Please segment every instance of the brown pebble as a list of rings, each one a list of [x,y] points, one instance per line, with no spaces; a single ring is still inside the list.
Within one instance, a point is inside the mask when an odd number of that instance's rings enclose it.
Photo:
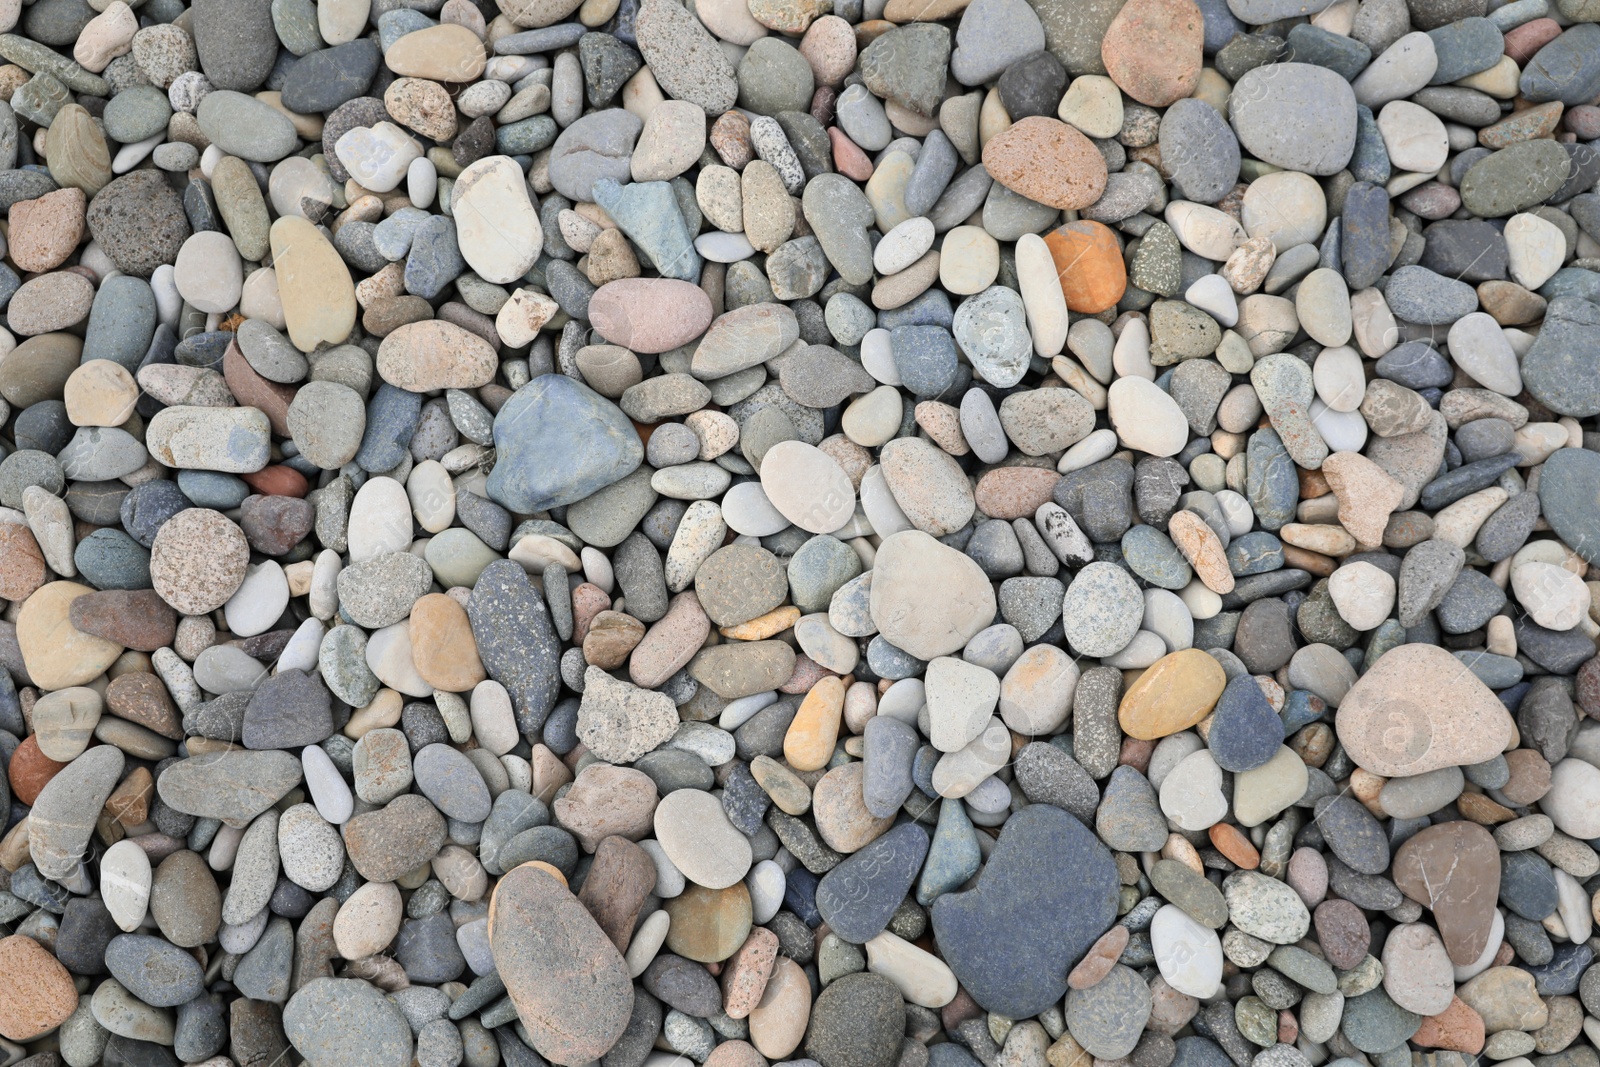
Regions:
[[[177,614],[153,589],[138,590],[101,590],[88,593],[73,601],[69,614],[72,625],[79,630],[141,652],[152,652],[172,644],[176,634]]]
[[[642,908],[654,889],[657,872],[654,862],[643,848],[623,837],[613,836],[603,839],[596,849],[593,862],[578,897],[619,951],[626,952]]]
[[[1318,941],[1328,962],[1338,970],[1347,970],[1357,965],[1366,955],[1371,943],[1371,932],[1366,919],[1358,907],[1343,899],[1335,898],[1323,902],[1312,913]]]
[[[1113,926],[1093,944],[1083,958],[1068,974],[1067,983],[1071,989],[1080,990],[1091,988],[1105,978],[1116,964],[1128,942],[1131,932],[1121,924]]]

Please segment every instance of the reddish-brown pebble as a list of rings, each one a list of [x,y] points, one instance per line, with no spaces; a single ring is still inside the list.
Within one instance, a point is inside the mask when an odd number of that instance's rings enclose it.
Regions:
[[[619,951],[626,952],[642,907],[654,888],[657,874],[654,861],[640,846],[619,835],[603,838],[595,851],[593,863],[578,896],[579,902],[584,905]]]
[[[1318,942],[1327,961],[1336,969],[1347,970],[1356,966],[1366,955],[1371,943],[1371,932],[1365,917],[1357,906],[1345,900],[1336,898],[1325,901],[1314,910],[1313,917]]]
[[[255,472],[246,473],[239,476],[257,493],[268,496],[304,497],[310,488],[305,476],[295,469],[280,465],[272,465]]]
[[[114,715],[146,727],[163,736],[180,741],[184,735],[179,714],[160,678],[151,673],[132,672],[118,676],[108,685],[105,697],[107,709]]]
[[[67,765],[47,758],[39,749],[35,735],[30,734],[17,746],[8,766],[8,776],[14,797],[26,805],[32,805],[46,784]]]
[[[1243,869],[1254,870],[1259,866],[1260,858],[1259,853],[1250,841],[1233,825],[1225,823],[1217,823],[1210,828],[1208,835],[1214,847],[1233,863]]]
[[[870,158],[837,127],[828,128],[835,168],[841,174],[858,182],[865,182],[871,177],[874,167]]]
[[[1194,0],[1130,0],[1112,21],[1102,41],[1101,56],[1111,79],[1129,96],[1148,107],[1164,107],[1195,92],[1203,62],[1204,19]]]
[[[1562,26],[1552,18],[1540,18],[1522,24],[1504,33],[1504,53],[1521,67],[1541,49],[1562,33]]]
[[[1076,210],[1097,202],[1104,191],[1108,179],[1105,159],[1086,136],[1064,122],[1044,116],[1031,116],[1021,120],[988,141],[983,147],[982,162],[993,178],[1008,189],[1041,203],[1065,210]]]
[[[176,634],[177,614],[153,589],[139,590],[104,590],[88,593],[73,601],[68,620],[79,630],[138,651],[151,652],[172,644]]]
[[[273,434],[282,437],[291,437],[287,421],[288,408],[297,391],[294,387],[269,381],[256,372],[249,364],[235,342],[230,342],[224,354],[222,369],[226,385],[241,406],[257,407],[267,415]]]
[[[107,800],[103,810],[124,827],[133,827],[147,821],[150,801],[154,793],[154,778],[147,768],[141,766],[135,768],[113,791]],[[181,846],[181,842],[169,838],[172,851]],[[152,855],[151,859],[158,862],[171,851],[158,855]],[[164,836],[157,834],[140,837],[141,848],[145,845],[144,838]]]
[[[23,601],[45,583],[48,574],[42,553],[30,528],[18,522],[0,525],[0,598],[15,602]]]
[[[1440,1048],[1475,1055],[1482,1051],[1486,1037],[1484,1021],[1480,1014],[1457,997],[1452,997],[1450,1006],[1440,1014],[1423,1018],[1421,1025],[1411,1039],[1416,1045],[1427,1048]]]
[[[1435,824],[1416,833],[1395,851],[1392,869],[1393,882],[1411,899],[1431,909],[1450,960],[1460,967],[1475,961],[1487,945],[1495,913],[1501,874],[1500,850],[1491,834],[1481,826],[1464,820]]]

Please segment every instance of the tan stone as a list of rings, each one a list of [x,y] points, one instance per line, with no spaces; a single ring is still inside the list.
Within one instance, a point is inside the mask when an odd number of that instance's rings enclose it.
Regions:
[[[388,68],[401,77],[417,78],[446,83],[465,83],[475,81],[487,65],[483,41],[469,29],[460,25],[446,23],[403,34],[385,53],[384,60]]]
[[[387,335],[380,345],[376,360],[377,371],[384,381],[408,391],[421,393],[445,389],[476,389],[492,381],[498,366],[493,346],[475,334],[444,320],[430,319],[400,326]]]
[[[779,957],[759,1003],[749,1015],[750,1040],[763,1055],[774,1061],[786,1060],[799,1046],[809,1022],[811,1006],[811,988],[804,971],[789,957]]]
[[[620,952],[562,880],[533,864],[524,864],[507,873],[496,886],[488,912],[489,936],[498,972],[536,1051],[555,1064],[576,1065],[596,1060],[616,1042],[628,1025],[634,1002],[633,985]]]
[[[132,375],[118,363],[104,359],[96,359],[83,364],[68,379],[64,388],[64,397],[69,421],[76,426],[114,427],[123,425],[132,415],[139,395],[139,388]]]
[[[85,684],[100,676],[123,651],[122,645],[78,631],[70,622],[70,609],[72,601],[94,591],[91,587],[68,581],[56,581],[43,586],[33,593],[23,605],[16,622],[16,636],[29,676],[40,689],[52,690]]]
[[[1446,650],[1426,644],[1404,644],[1388,651],[1355,683],[1338,707],[1335,724],[1338,736],[1350,757],[1362,768],[1386,777],[1413,776],[1443,767],[1476,764],[1502,753],[1512,736],[1513,724],[1508,712],[1493,692]]]
[[[1363,546],[1375,547],[1382,544],[1383,534],[1390,515],[1400,504],[1405,492],[1404,487],[1376,463],[1357,452],[1335,452],[1324,459],[1321,471],[1339,502],[1338,516],[1341,523]]]
[[[1194,569],[1196,574],[1207,588],[1219,594],[1226,594],[1233,591],[1235,582],[1224,548],[1215,531],[1199,516],[1192,511],[1181,510],[1171,515],[1167,532]]]
[[[722,889],[709,889],[691,882],[682,894],[663,903],[671,924],[665,942],[668,950],[686,958],[705,963],[721,962],[731,956],[745,942],[752,929],[751,899],[745,882],[740,881]]]
[[[347,338],[355,324],[356,310],[355,290],[348,268],[331,244],[311,222],[298,216],[285,216],[274,222],[270,232],[270,242],[283,312],[291,341],[303,352],[312,352],[321,344],[339,344]]]

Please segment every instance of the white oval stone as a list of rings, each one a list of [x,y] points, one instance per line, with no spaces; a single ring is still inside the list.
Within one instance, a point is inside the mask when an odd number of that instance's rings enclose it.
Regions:
[[[181,246],[174,267],[174,281],[183,298],[196,309],[209,313],[226,313],[238,304],[244,280],[242,261],[231,237],[219,231],[205,231],[189,236]]]
[[[1227,280],[1218,274],[1208,274],[1196,280],[1184,293],[1184,301],[1208,313],[1224,327],[1231,327],[1237,324],[1238,318],[1237,298]]]
[[[301,750],[302,770],[311,799],[323,819],[334,825],[343,825],[353,814],[353,795],[349,785],[325,750],[317,745],[309,745]]]
[[[404,485],[390,477],[375,477],[369,479],[357,492],[351,504],[347,534],[350,563],[357,563],[381,554],[408,550],[411,543],[412,510]]]
[[[484,280],[502,285],[518,280],[531,268],[542,248],[543,234],[538,214],[530,201],[526,181],[520,167],[509,157],[495,154],[474,162],[456,178],[451,195],[458,243],[463,260]],[[345,138],[340,137],[340,160],[344,159],[342,148]]]
[[[1016,266],[1019,289],[1025,308],[1028,326],[1036,354],[1048,357],[1060,354],[1066,344],[1069,328],[1069,312],[1053,258],[1044,239],[1037,234],[1029,233],[1020,237],[1015,246]]]
[[[1508,249],[1509,269],[1513,279],[1519,284],[1531,290],[1539,288],[1559,269],[1566,255],[1565,236],[1556,225],[1541,217],[1530,213],[1513,215],[1507,222],[1503,233]]]
[[[406,176],[410,163],[422,155],[420,145],[409,133],[393,123],[385,121],[370,127],[355,127],[345,132],[335,144],[335,154],[357,184],[374,193],[385,193],[394,190]]]
[[[751,869],[752,855],[749,839],[734,827],[718,799],[708,792],[692,789],[681,789],[668,794],[657,806],[653,821],[656,838],[667,857],[691,882],[709,889],[722,889],[741,881]]]
[[[1443,165],[1449,153],[1449,138],[1444,123],[1427,109],[1407,100],[1395,100],[1383,106],[1377,117],[1377,124],[1391,163],[1395,170],[1423,173],[1437,172]]]
[[[289,586],[281,565],[274,560],[267,560],[261,563],[247,567],[245,576],[238,589],[224,606],[224,615],[230,631],[240,637],[254,636],[266,632],[282,615],[289,602]]]
[[[1153,951],[1162,977],[1171,987],[1181,993],[1204,999],[1216,994],[1221,981],[1223,961],[1221,944],[1216,932],[1200,924],[1176,905],[1166,904],[1159,909],[1153,919],[1150,931]]]
[[[382,683],[407,696],[428,697],[434,695],[434,687],[420,676],[413,661],[408,619],[371,633],[365,654],[368,667]]]
[[[1354,629],[1364,632],[1374,629],[1386,620],[1395,603],[1397,586],[1394,578],[1377,566],[1365,561],[1357,561],[1340,566],[1329,579],[1329,594],[1341,617]]]
[[[1227,801],[1222,791],[1222,773],[1208,749],[1203,748],[1185,757],[1161,782],[1159,797],[1162,812],[1178,827],[1187,831],[1207,830],[1227,815]]]
[[[731,487],[723,497],[722,506],[723,521],[737,534],[758,537],[770,536],[788,527],[791,522],[770,502],[760,482],[742,482]]]
[[[1456,321],[1449,329],[1447,343],[1452,361],[1485,388],[1507,396],[1516,396],[1523,388],[1517,356],[1499,323],[1485,312],[1473,312]]]
[[[868,971],[890,979],[899,989],[906,1000],[923,1007],[937,1009],[950,1003],[956,996],[958,984],[953,972],[945,962],[928,952],[886,930],[865,942]]]
[[[752,922],[756,925],[761,925],[771,920],[781,908],[786,887],[786,874],[774,860],[767,859],[755,864],[745,879],[751,898]]]
[[[1587,615],[1591,599],[1590,589],[1584,580],[1564,567],[1550,563],[1526,562],[1514,567],[1511,573],[1511,585],[1516,598],[1538,625],[1553,630],[1570,630]]]
[[[1334,412],[1349,412],[1357,410],[1365,394],[1366,383],[1360,354],[1346,344],[1322,349],[1313,366],[1313,380],[1317,396]]]
[[[1172,457],[1182,450],[1188,440],[1188,422],[1176,401],[1156,384],[1142,377],[1123,377],[1113,382],[1108,391],[1108,411],[1119,440],[1127,447],[1158,457]]]
[[[901,222],[882,238],[874,250],[873,264],[878,273],[885,276],[897,273],[920,259],[932,246],[935,235],[934,223],[926,217],[918,216]]]
[[[138,929],[146,916],[152,883],[152,870],[148,855],[134,840],[124,839],[111,846],[102,857],[100,865],[100,891],[103,902],[120,930],[130,933]]]
[[[997,241],[980,226],[956,226],[946,233],[940,249],[939,272],[940,283],[949,293],[957,295],[972,295],[982,291],[994,282],[999,270],[999,246]]]
[[[787,440],[774,445],[763,457],[761,468],[761,487],[774,508],[793,524],[811,533],[831,533],[846,524],[854,513],[855,492],[848,476],[835,460],[814,446],[798,440]]]

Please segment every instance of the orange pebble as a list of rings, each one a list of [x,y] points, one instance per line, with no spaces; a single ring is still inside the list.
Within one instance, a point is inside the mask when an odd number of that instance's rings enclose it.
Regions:
[[[1243,833],[1230,824],[1218,823],[1210,828],[1208,835],[1214,847],[1233,863],[1242,869],[1253,870],[1259,866],[1260,853]]]
[[[1411,1040],[1421,1047],[1440,1048],[1475,1055],[1482,1050],[1486,1039],[1485,1023],[1480,1014],[1456,996],[1445,1011],[1433,1016],[1424,1017],[1418,1030]]]
[[[255,472],[242,474],[240,477],[257,492],[264,495],[278,496],[304,497],[310,489],[307,480],[298,470],[282,465],[274,465]]]

